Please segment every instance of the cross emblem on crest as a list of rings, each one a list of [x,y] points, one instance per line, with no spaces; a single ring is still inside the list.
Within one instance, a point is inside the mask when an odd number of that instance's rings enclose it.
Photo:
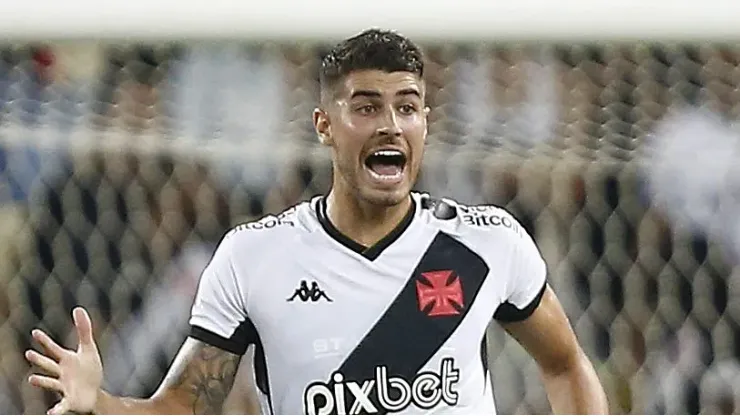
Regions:
[[[464,306],[463,292],[459,277],[453,270],[444,270],[442,271],[435,271],[425,272],[421,274],[421,278],[416,281],[417,294],[419,310],[426,313],[429,317],[438,316],[445,316],[458,315]]]

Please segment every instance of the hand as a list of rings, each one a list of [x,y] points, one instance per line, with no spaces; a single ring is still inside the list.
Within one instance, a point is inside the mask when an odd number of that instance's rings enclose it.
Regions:
[[[29,384],[59,393],[63,398],[52,408],[46,413],[58,415],[69,412],[84,413],[92,413],[94,409],[102,384],[103,374],[101,358],[93,337],[91,320],[87,312],[83,308],[79,307],[73,311],[73,317],[78,336],[78,346],[76,351],[65,349],[52,340],[46,333],[37,329],[32,332],[33,338],[43,346],[46,356],[32,350],[27,350],[25,356],[28,361],[42,369],[47,375],[34,374],[29,377]]]

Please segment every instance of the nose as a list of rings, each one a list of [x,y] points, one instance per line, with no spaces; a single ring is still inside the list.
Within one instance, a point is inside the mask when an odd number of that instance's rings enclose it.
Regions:
[[[382,118],[382,120],[378,129],[378,134],[382,136],[401,136],[402,130],[398,122],[398,118],[396,113],[393,109],[389,109]]]

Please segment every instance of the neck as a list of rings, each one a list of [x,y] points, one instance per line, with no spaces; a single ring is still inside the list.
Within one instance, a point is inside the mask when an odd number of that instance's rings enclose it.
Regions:
[[[410,194],[402,203],[391,206],[379,206],[358,200],[354,195],[340,190],[341,186],[333,189],[327,197],[327,214],[334,227],[347,237],[366,247],[371,247],[391,232],[404,218],[411,206],[411,198]]]

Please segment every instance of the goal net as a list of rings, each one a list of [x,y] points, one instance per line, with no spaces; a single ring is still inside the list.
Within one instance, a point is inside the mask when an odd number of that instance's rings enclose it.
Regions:
[[[552,284],[606,389],[613,413],[715,413],[740,410],[739,322],[737,260],[740,253],[740,181],[738,176],[740,48],[727,40],[738,33],[719,12],[665,5],[666,22],[603,6],[580,13],[566,4],[552,16],[530,16],[524,6],[493,6],[481,18],[472,1],[467,12],[453,12],[433,1],[423,22],[390,19],[388,26],[417,37],[426,50],[430,132],[419,190],[475,204],[497,204],[510,210],[534,237],[547,262]],[[116,7],[98,14],[74,2],[25,15],[23,4],[0,19],[7,42],[0,44],[0,406],[5,413],[43,412],[53,399],[24,385],[29,370],[21,354],[30,344],[29,330],[39,326],[70,346],[76,343],[69,310],[79,303],[91,310],[106,369],[106,387],[120,394],[145,395],[153,391],[187,331],[187,318],[199,275],[222,234],[232,225],[281,210],[329,188],[330,154],[316,140],[310,117],[317,100],[317,64],[329,43],[367,27],[360,11],[321,29],[311,25],[312,11],[291,3],[294,25],[273,10],[291,2],[277,1],[254,13],[216,1],[209,10],[154,1],[152,10]],[[534,361],[498,327],[491,327],[488,352],[498,410],[503,413],[544,413],[550,410]],[[712,18],[696,29],[690,18]]]

